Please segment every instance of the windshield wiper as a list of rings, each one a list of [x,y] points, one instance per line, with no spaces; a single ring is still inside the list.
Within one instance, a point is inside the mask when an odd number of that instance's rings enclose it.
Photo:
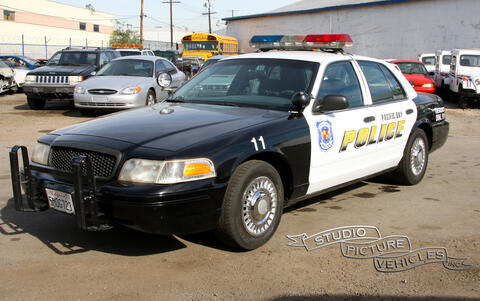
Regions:
[[[183,103],[185,102],[183,97],[179,97],[174,99],[173,98],[171,99],[167,98],[166,100],[167,102],[176,103]]]

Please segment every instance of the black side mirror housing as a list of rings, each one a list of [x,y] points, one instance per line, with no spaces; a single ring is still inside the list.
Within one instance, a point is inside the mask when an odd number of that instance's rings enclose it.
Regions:
[[[316,110],[320,112],[331,111],[333,111],[347,109],[349,106],[348,98],[342,95],[326,95],[323,100],[316,108]]]
[[[308,94],[302,91],[303,92],[297,92],[293,95],[291,99],[292,105],[293,105],[295,110],[301,113],[310,102],[311,96]]]

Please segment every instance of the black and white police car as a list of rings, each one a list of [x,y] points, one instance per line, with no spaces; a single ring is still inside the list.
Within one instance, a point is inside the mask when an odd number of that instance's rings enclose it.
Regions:
[[[19,211],[39,211],[51,208],[74,215],[79,228],[86,230],[105,229],[116,223],[147,232],[169,234],[183,234],[215,229],[223,241],[238,248],[253,249],[263,245],[271,238],[279,224],[284,207],[313,196],[384,172],[395,171],[399,180],[407,184],[416,184],[424,177],[430,153],[445,143],[449,129],[442,100],[434,95],[418,95],[400,72],[388,63],[375,59],[347,54],[342,49],[353,45],[349,35],[307,35],[303,36],[256,36],[251,39],[251,45],[262,50],[277,48],[297,51],[272,51],[236,56],[221,61],[197,75],[162,103],[101,118],[52,132],[40,138],[29,161],[27,148],[16,145],[10,153],[15,206]],[[168,73],[159,76],[159,83],[168,89]]]

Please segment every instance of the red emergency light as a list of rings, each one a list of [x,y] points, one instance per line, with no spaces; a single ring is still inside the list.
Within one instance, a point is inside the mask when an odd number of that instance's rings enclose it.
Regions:
[[[271,35],[253,36],[250,41],[251,47],[263,50],[270,50],[274,49],[283,50],[303,50],[324,49],[341,50],[353,47],[353,42],[351,38],[348,34],[317,34],[313,35]]]

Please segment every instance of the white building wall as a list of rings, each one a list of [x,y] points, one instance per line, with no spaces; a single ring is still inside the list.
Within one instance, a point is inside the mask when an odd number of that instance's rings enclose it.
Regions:
[[[108,46],[110,36],[114,28],[114,15],[108,14],[46,0],[0,0],[0,53],[8,53],[23,54],[36,58],[48,58],[56,51],[70,45],[75,46],[104,47]],[[15,21],[4,21],[3,16],[3,10],[15,11]],[[86,23],[86,30],[80,30],[79,22]],[[99,25],[99,32],[94,32],[93,25]],[[22,46],[22,35],[24,45]]]
[[[406,2],[323,11],[306,14],[295,14],[228,21],[227,27],[227,35],[235,37],[239,40],[240,52],[250,52],[255,51],[247,45],[252,35],[266,34],[347,33],[351,35],[355,46],[350,52],[357,54],[381,58],[415,59],[419,53],[430,52],[440,49],[465,48],[480,48],[480,0],[413,0]]]

